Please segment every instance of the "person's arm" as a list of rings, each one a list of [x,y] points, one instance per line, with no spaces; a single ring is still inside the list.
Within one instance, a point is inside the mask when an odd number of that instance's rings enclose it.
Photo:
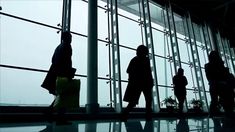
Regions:
[[[208,81],[209,83],[211,79],[211,72],[210,74],[209,64],[205,64],[205,71],[206,77]]]
[[[128,74],[133,73],[134,69],[133,69],[135,65],[134,66],[135,60],[135,58],[133,58],[130,62],[128,66],[127,71],[126,71]]]
[[[175,80],[176,76],[173,76],[172,81],[173,82],[173,86],[175,86],[176,82],[176,78]]]
[[[185,81],[185,86],[188,85],[188,82],[186,77],[184,75]]]

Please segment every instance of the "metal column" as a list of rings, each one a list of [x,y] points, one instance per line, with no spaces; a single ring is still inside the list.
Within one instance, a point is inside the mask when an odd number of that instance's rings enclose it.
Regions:
[[[93,121],[94,122],[89,122],[85,124],[85,132],[96,132],[97,130],[97,122]]]
[[[153,130],[154,128],[153,132],[160,132],[161,128],[160,130],[161,123],[160,125],[160,120],[159,119],[155,119],[152,123],[153,123]]]
[[[231,58],[232,63],[233,61],[232,65],[233,64],[234,73],[232,74],[235,74],[235,64],[234,66],[235,62],[235,53],[234,48],[230,48]]]
[[[224,47],[225,44],[224,44],[220,34],[219,32],[216,34],[217,38],[218,42],[217,40],[218,44],[217,42],[218,50],[222,58],[225,63],[226,67],[230,66],[229,65],[227,61],[226,55]]]
[[[209,120],[208,118],[204,118],[206,119],[202,119],[201,122],[201,130],[205,132],[209,132],[210,131]]]
[[[62,20],[62,32],[69,31],[70,31],[70,27],[71,15],[71,0],[63,0],[63,5]]]
[[[114,122],[112,123],[113,125],[112,132],[122,132],[122,122]]]
[[[92,114],[98,113],[97,112],[99,107],[98,100],[98,65],[97,67],[98,60],[97,56],[98,56],[97,34],[97,1],[95,0],[89,0],[88,3],[88,53],[87,74],[87,102],[86,107],[87,113]]]
[[[120,59],[119,42],[119,38],[118,21],[118,11],[117,0],[109,0],[110,6],[108,10],[110,11],[111,19],[111,36],[112,54],[112,66],[113,73],[112,77],[113,89],[114,97],[113,95],[114,101],[114,107],[116,111],[116,112],[120,113],[122,110],[122,100],[121,83],[121,76],[120,63]]]
[[[225,52],[227,55],[226,59],[227,57],[228,61],[232,62],[228,64],[232,64],[230,65],[229,66],[230,70],[233,70],[230,72],[234,73],[235,69],[233,59],[232,61],[232,56],[229,43],[227,39],[226,40],[225,38],[224,43]]]
[[[175,74],[177,73],[177,69],[180,68],[181,68],[181,63],[180,63],[181,61],[179,51],[178,43],[176,33],[176,31],[174,17],[173,12],[172,12],[170,4],[169,3],[169,7],[170,8],[166,7],[166,15],[168,22],[167,20],[168,25],[168,29],[167,33],[168,33],[170,37],[171,47],[172,52],[172,56],[174,67]]]
[[[210,45],[213,51],[216,50],[216,43],[215,45],[216,41],[214,37],[214,33],[212,31],[210,26],[208,24],[207,26],[207,31],[210,39],[211,45]]]
[[[204,112],[208,112],[208,104],[206,96],[205,87],[203,78],[203,74],[202,74],[200,62],[198,52],[196,41],[196,38],[194,32],[193,25],[191,21],[190,15],[188,15],[188,19],[186,16],[184,20],[184,21],[186,25],[187,33],[189,34],[187,34],[189,38],[188,41],[190,44],[191,51],[192,55],[193,63],[193,67],[194,69],[197,82],[198,91],[199,95],[201,101],[205,102],[206,105],[203,106],[203,110]]]
[[[154,80],[154,85],[152,93],[153,97],[153,111],[155,112],[159,112],[160,110],[160,105],[159,96],[158,85],[157,78],[156,65],[154,53],[154,48],[151,25],[151,19],[149,7],[149,1],[147,0],[141,0],[143,17],[144,27],[145,41],[145,45],[148,47],[149,51],[149,56],[151,68],[152,73]]]
[[[207,56],[209,56],[209,55],[212,50],[212,48],[209,34],[207,25],[206,24],[202,27],[202,31],[205,44],[206,52],[207,52]]]

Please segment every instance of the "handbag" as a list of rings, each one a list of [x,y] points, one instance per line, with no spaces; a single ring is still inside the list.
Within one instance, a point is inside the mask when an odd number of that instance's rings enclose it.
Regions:
[[[65,77],[57,77],[56,82],[56,89],[57,95],[54,102],[53,107],[56,109],[64,108],[69,109],[74,109],[79,108],[79,104],[80,90],[80,79],[69,79]]]

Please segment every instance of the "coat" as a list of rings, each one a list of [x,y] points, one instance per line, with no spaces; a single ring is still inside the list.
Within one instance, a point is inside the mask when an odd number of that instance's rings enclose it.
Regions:
[[[182,75],[183,76],[178,75],[175,75],[173,78],[174,90],[174,94],[177,96],[175,97],[186,96],[186,85],[188,84],[187,79],[186,77]]]
[[[138,104],[138,102],[140,95],[142,91],[147,91],[152,92],[153,82],[153,78],[151,72],[150,63],[148,58],[140,58],[136,56],[136,57],[133,58],[128,66],[127,71],[127,72],[129,76],[128,83],[123,100],[127,102],[132,102],[136,104]]]
[[[75,73],[76,69],[72,68],[72,62],[71,58],[72,54],[72,49],[70,44],[65,44],[61,43],[63,44],[58,45],[54,52],[52,59],[52,63],[48,72],[41,86],[49,91],[49,93],[56,95],[55,88],[56,90],[56,79],[58,76],[62,77],[73,78],[73,77]]]

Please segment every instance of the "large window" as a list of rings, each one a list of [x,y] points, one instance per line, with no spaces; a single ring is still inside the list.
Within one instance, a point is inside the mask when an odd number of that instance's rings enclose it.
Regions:
[[[58,1],[52,0],[42,1],[26,0],[28,1],[8,0],[1,1],[2,8],[0,16],[0,105],[46,105],[50,104],[54,97],[40,86],[51,64],[51,58],[56,47],[60,43],[61,25],[63,1]],[[208,61],[207,55],[209,51],[205,48],[209,46],[215,47],[211,41],[212,36],[210,30],[205,30],[209,27],[187,21],[188,25],[192,25],[192,29],[186,30],[185,18],[177,14],[173,13],[174,22],[171,18],[170,26],[176,26],[170,30],[175,32],[174,41],[177,41],[177,46],[179,50],[180,62],[188,81],[187,90],[187,100],[189,101],[195,98],[200,98],[197,92],[197,83],[198,79],[194,69],[193,62],[197,61],[201,64],[196,67],[200,68],[208,101],[210,102],[208,81],[206,80],[204,66]],[[156,65],[157,79],[160,102],[170,95],[174,97],[174,93],[172,85],[172,78],[175,73],[173,59],[175,55],[172,48],[175,43],[170,41],[170,37],[168,32],[166,32],[169,27],[166,17],[166,9],[154,3],[150,2],[150,10],[151,26]],[[118,0],[118,24],[120,51],[120,61],[122,88],[122,95],[124,95],[128,80],[128,76],[126,70],[130,61],[136,54],[136,48],[140,45],[145,43],[145,39],[143,20],[142,7],[138,0],[124,1]],[[112,73],[112,56],[110,39],[111,33],[111,15],[107,5],[106,0],[99,0],[98,3],[98,96],[98,102],[101,107],[110,107],[113,102]],[[77,70],[75,78],[81,79],[80,102],[80,106],[85,106],[86,102],[87,88],[87,45],[88,7],[88,1],[80,0],[72,0],[71,15],[71,24],[73,56],[72,55],[73,65]],[[225,38],[221,38],[218,32],[216,38],[219,43],[217,46],[223,58],[230,69],[234,73],[234,51],[229,48],[229,41]],[[189,39],[196,45],[198,58],[195,59],[196,52],[192,50]],[[141,95],[138,107],[145,107],[145,101],[143,95]],[[123,103],[124,108],[127,103]]]

